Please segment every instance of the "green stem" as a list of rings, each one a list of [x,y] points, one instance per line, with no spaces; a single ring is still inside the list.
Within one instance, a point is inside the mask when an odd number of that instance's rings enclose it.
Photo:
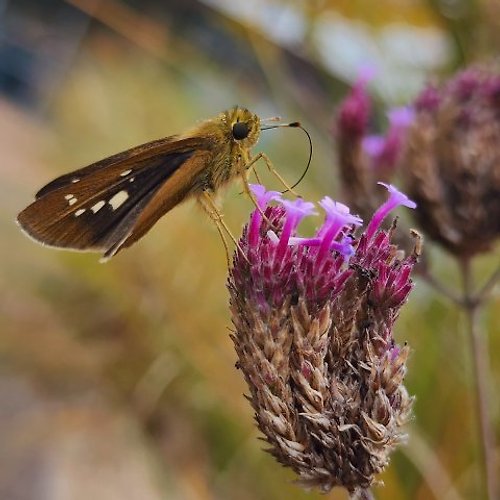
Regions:
[[[350,495],[350,499],[353,500],[374,500],[375,498],[370,488],[360,488]]]
[[[496,285],[500,280],[500,265],[487,281],[482,288],[476,295],[476,302],[480,303],[488,299],[490,294]]]
[[[489,356],[486,339],[480,330],[479,323],[479,314],[482,303],[474,297],[473,282],[470,259],[464,258],[461,262],[464,292],[464,298],[462,306],[466,316],[472,359],[475,390],[475,404],[479,427],[484,477],[489,499],[495,500],[497,488],[494,466],[494,459],[495,441],[490,418],[490,411],[488,403],[489,397]]]

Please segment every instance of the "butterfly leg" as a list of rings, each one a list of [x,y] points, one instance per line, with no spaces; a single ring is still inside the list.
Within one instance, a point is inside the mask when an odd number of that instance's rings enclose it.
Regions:
[[[220,211],[210,192],[205,190],[198,199],[203,208],[214,222],[224,245],[228,267],[231,265],[229,249],[224,234],[223,230],[227,233],[243,257],[248,261],[248,260],[237,239],[236,239],[223,219],[223,215]]]
[[[256,156],[252,158],[246,166],[246,170],[251,167],[261,158],[265,163],[270,172],[277,178],[286,189],[286,191],[290,192],[296,196],[301,196],[296,192],[289,186],[285,180],[274,167],[271,161],[267,155],[263,152],[259,152]]]
[[[246,170],[250,170],[251,169],[258,183],[262,185],[262,182],[255,167],[255,163],[254,163]]]
[[[253,166],[257,160],[251,160],[249,164],[245,165],[242,164],[241,161],[238,161],[237,166],[240,175],[243,183],[244,191],[248,196],[265,221],[272,227],[271,223],[265,214],[263,210],[258,204],[256,199],[253,193],[250,188],[247,177],[249,168],[252,168],[257,176],[256,172]]]
[[[241,174],[242,171],[246,173],[246,177],[247,181],[250,175],[250,170],[252,171],[256,178],[258,184],[263,184],[261,180],[255,167],[255,163],[251,165],[250,166],[250,167],[243,169],[239,169],[240,174],[243,178],[243,174]],[[246,192],[247,191],[243,191],[239,193],[240,195]]]

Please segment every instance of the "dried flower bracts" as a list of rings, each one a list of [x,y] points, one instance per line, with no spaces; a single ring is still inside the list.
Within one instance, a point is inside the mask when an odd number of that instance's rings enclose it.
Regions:
[[[325,213],[324,222],[314,236],[307,238],[297,236],[297,226],[304,217],[316,214],[314,204],[299,199],[294,201],[282,200],[279,193],[266,191],[262,186],[253,186],[254,195],[266,218],[258,210],[254,211],[239,243],[246,256],[236,253],[228,281],[233,322],[236,330],[233,337],[240,367],[248,385],[257,423],[269,444],[269,451],[278,461],[294,470],[303,485],[327,491],[336,486],[342,486],[352,492],[371,486],[375,477],[388,463],[390,453],[405,437],[402,427],[409,417],[412,401],[403,384],[409,347],[396,345],[393,336],[394,323],[413,286],[410,275],[416,260],[416,254],[404,257],[391,242],[394,226],[388,231],[380,230],[380,224],[390,211],[399,205],[414,207],[414,203],[392,186],[386,186],[390,193],[389,200],[375,213],[364,232],[358,238],[353,231],[363,223],[360,218],[350,213],[349,208],[326,197],[319,203]],[[277,201],[281,206],[267,206],[271,200]]]
[[[473,68],[460,73],[440,87],[429,86],[416,98],[414,123],[409,131],[407,148],[403,162],[408,192],[417,201],[419,208],[415,213],[423,230],[433,239],[457,256],[468,257],[489,250],[500,235],[500,74],[477,68]]]

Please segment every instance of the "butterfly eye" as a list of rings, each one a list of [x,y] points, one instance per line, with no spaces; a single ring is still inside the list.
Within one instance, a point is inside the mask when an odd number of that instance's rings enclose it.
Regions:
[[[249,128],[247,123],[245,122],[238,122],[233,125],[232,130],[232,134],[235,140],[241,140],[247,137],[249,133]]]

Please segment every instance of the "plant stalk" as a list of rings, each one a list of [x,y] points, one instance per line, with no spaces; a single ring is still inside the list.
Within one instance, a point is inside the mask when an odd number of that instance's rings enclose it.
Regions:
[[[483,302],[474,297],[473,282],[470,259],[465,258],[460,261],[463,278],[464,298],[462,306],[465,313],[472,357],[476,413],[479,425],[480,438],[484,477],[489,500],[496,499],[497,488],[494,461],[495,441],[490,417],[489,398],[490,394],[489,387],[489,356],[486,338],[480,330],[480,312]]]

